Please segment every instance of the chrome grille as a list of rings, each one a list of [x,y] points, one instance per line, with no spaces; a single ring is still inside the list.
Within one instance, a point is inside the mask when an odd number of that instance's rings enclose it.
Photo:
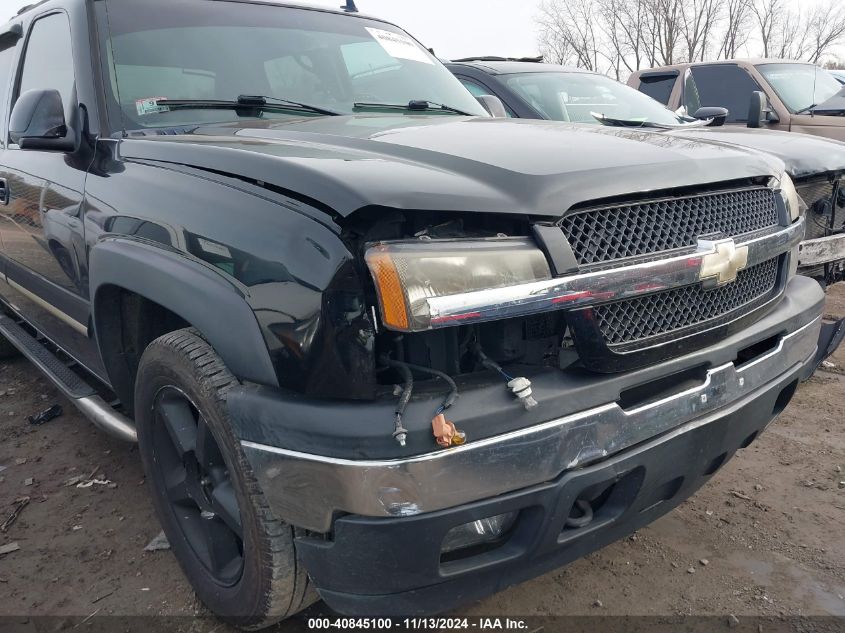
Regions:
[[[736,281],[707,291],[700,285],[688,286],[638,298],[597,306],[594,310],[597,324],[608,346],[645,347],[655,343],[654,338],[684,330],[694,330],[700,325],[714,326],[717,321],[751,311],[773,297],[777,290],[779,259],[776,258],[739,272]]]
[[[560,225],[572,248],[578,263],[583,266],[636,256],[647,255],[696,245],[698,238],[705,236],[735,237],[778,225],[779,221],[774,190],[767,188],[751,188],[644,202],[575,212],[561,220]]]

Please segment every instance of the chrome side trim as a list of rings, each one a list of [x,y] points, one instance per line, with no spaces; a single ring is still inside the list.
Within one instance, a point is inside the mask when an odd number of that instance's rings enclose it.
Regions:
[[[584,466],[683,425],[701,419],[744,398],[782,376],[796,371],[815,354],[822,318],[817,319],[781,339],[775,349],[738,369],[732,362],[709,370],[703,384],[658,401],[627,411],[614,402],[528,428],[449,449],[402,460],[360,461],[325,457],[242,441],[243,447],[273,511],[284,520],[296,526],[320,532],[329,532],[334,514],[344,512],[373,517],[407,516],[434,511],[494,496],[554,479],[563,471]]]
[[[707,272],[706,263],[716,256],[718,242],[701,241],[697,250],[693,253],[600,271],[506,287],[424,299],[428,306],[432,329],[453,326],[459,323],[468,323],[522,316],[554,309],[583,307],[600,303],[632,298],[665,290],[700,283]],[[801,218],[790,226],[736,243],[743,250],[747,248],[746,268],[764,262],[787,252],[800,243],[805,231],[805,219]]]
[[[107,433],[119,439],[133,443],[137,443],[137,432],[133,422],[115,410],[99,396],[91,396],[70,400],[84,416],[96,426]]]
[[[69,326],[77,332],[87,337],[89,333],[87,325],[80,323],[42,298],[6,276],[5,280],[14,289],[24,295],[40,307],[54,316]]]

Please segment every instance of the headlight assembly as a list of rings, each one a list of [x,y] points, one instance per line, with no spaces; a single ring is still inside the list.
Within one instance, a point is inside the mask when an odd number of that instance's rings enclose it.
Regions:
[[[429,330],[433,324],[427,301],[432,298],[506,287],[551,279],[550,268],[542,251],[529,238],[498,238],[494,239],[429,240],[387,242],[374,245],[367,250],[365,258],[376,286],[383,324],[389,329],[407,332]]]
[[[792,221],[797,220],[806,210],[806,205],[800,197],[790,176],[784,172],[777,181],[772,184],[776,187],[779,187],[781,195],[786,206],[788,214]]]

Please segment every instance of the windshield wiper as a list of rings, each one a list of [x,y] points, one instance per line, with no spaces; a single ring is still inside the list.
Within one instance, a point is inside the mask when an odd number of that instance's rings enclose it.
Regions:
[[[339,112],[318,106],[271,96],[263,96],[241,95],[237,98],[239,103],[258,102],[262,102],[266,105],[288,105],[328,116],[342,116]]]
[[[640,128],[671,129],[699,127],[705,126],[710,122],[707,120],[696,120],[674,124],[666,124],[658,123],[642,119],[624,119],[609,117],[600,113],[591,112],[590,114],[603,125],[610,126]]]
[[[474,116],[457,108],[436,102],[425,100],[412,100],[406,104],[357,102],[353,104],[354,108],[378,108],[395,109],[415,111],[445,111],[464,116]]]
[[[796,111],[794,114],[798,114],[807,113],[813,114],[813,110],[819,105],[814,103],[806,107]]]
[[[273,97],[242,95],[235,100],[175,99],[162,99],[156,100],[156,106],[165,106],[172,109],[211,109],[258,110],[300,110],[328,116],[339,116],[341,114],[321,107],[289,100]]]

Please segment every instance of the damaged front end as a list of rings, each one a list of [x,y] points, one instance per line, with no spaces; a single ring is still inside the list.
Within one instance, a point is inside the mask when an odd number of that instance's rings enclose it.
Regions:
[[[799,258],[799,273],[815,278],[824,284],[830,284],[845,280],[845,175],[841,171],[814,175],[795,181],[796,189],[806,209],[807,225],[805,239],[802,243]]]
[[[845,175],[841,171],[811,176],[796,181],[796,189],[805,209],[806,227],[805,238],[800,247],[798,273],[817,279],[824,287],[845,280]],[[822,326],[814,365],[816,369],[839,348],[845,336],[845,318],[837,321],[826,320]]]
[[[817,348],[823,293],[814,281],[795,275],[795,260],[805,226],[789,176],[755,178],[591,201],[576,205],[556,219],[511,215],[364,210],[344,220],[342,240],[358,262],[360,279],[368,279],[361,300],[372,327],[373,399],[333,400],[249,384],[230,390],[228,400],[232,422],[274,512],[295,526],[328,534],[337,516],[413,517],[549,481],[566,471],[588,467],[679,427],[717,418],[740,401],[754,407],[758,431],[787,404],[799,380],[806,377]],[[505,527],[512,521],[505,509],[489,514]],[[599,507],[601,494],[597,489],[579,499]],[[577,521],[589,513],[577,505],[567,514]]]
[[[440,390],[440,401],[429,417],[433,439],[427,446],[448,448],[479,438],[447,415],[462,390],[496,384],[529,414],[542,401],[532,388],[532,380],[545,373],[593,373],[603,375],[629,372],[687,354],[739,331],[771,310],[783,294],[791,273],[791,254],[805,231],[792,183],[785,175],[782,180],[732,182],[715,187],[580,204],[556,221],[538,221],[523,217],[471,218],[441,214],[396,214],[369,225],[363,217],[356,218],[366,230],[349,223],[345,239],[363,256],[373,283],[370,301],[378,328],[374,345],[382,397],[395,397],[393,437],[403,448],[408,444],[407,409],[413,395]]]

